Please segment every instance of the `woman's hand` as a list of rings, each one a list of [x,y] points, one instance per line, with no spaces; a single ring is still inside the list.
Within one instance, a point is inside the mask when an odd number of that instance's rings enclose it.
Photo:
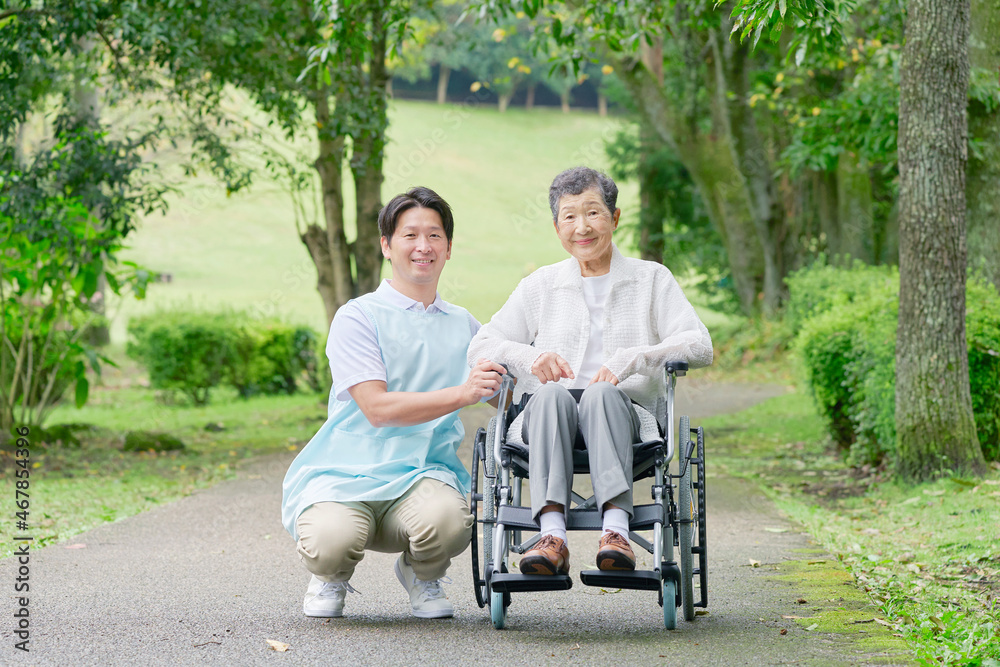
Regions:
[[[483,398],[491,397],[499,391],[501,384],[500,376],[506,374],[506,370],[498,364],[485,359],[479,359],[476,364],[470,371],[469,377],[463,385],[468,397],[468,405],[475,404]]]
[[[593,377],[588,386],[598,382],[606,381],[616,386],[619,382],[619,380],[606,366],[602,366],[596,375]]]
[[[540,382],[544,384],[551,381],[556,382],[563,378],[575,379],[575,376],[568,362],[559,355],[552,352],[546,352],[539,356],[535,361],[530,369],[532,374],[539,378]]]

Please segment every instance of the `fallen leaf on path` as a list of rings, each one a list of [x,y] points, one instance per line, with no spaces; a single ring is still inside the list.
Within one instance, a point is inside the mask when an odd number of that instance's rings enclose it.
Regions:
[[[818,626],[817,622],[805,628],[806,631],[810,631],[815,630]]]
[[[796,601],[797,604],[806,604],[807,602],[807,600],[803,598],[798,598]]]
[[[788,531],[788,529],[786,528],[770,527],[764,527],[764,530],[768,532],[775,533],[783,533]]]
[[[699,609],[695,611],[696,616],[709,616],[711,611],[703,609]]]
[[[66,549],[81,549],[86,548],[86,544],[78,543],[74,544],[68,545],[64,548]]]
[[[275,651],[280,652],[285,652],[289,650],[290,646],[289,644],[273,640],[268,639],[266,641],[270,648]]]
[[[783,628],[779,631],[780,636],[781,635],[786,635],[787,633],[787,629]]]

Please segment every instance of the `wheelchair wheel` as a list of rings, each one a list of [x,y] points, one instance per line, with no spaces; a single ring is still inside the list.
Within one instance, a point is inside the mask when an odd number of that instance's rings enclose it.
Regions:
[[[662,603],[665,629],[672,630],[676,629],[677,619],[677,609],[675,605],[676,596],[675,581],[667,579],[662,582]]]
[[[482,543],[478,542],[478,531],[474,529],[472,533],[471,546],[474,591],[477,603],[482,608],[490,603],[489,577],[492,570],[493,548],[493,537],[496,514],[494,489],[495,471],[492,444],[495,433],[495,419],[491,419],[487,430],[479,429],[474,442],[473,452],[470,510],[475,518],[480,508],[482,515],[476,519],[482,527]]]
[[[475,597],[480,609],[488,603],[488,590],[486,578],[486,569],[481,568],[480,547],[484,555],[490,547],[484,542],[480,545],[478,533],[478,527],[474,526],[471,537],[470,548],[472,559],[472,572]],[[470,514],[476,519],[477,523],[481,523],[478,514],[479,508],[483,507],[483,484],[480,480],[480,465],[482,460],[481,453],[485,433],[484,429],[479,428],[474,439],[471,472],[470,499]]]
[[[707,607],[708,599],[708,585],[707,581],[708,565],[707,534],[706,476],[705,459],[704,430],[700,426],[697,430],[697,454],[698,464],[695,468],[693,482],[697,490],[696,497],[696,512],[695,516],[697,533],[698,559],[699,567],[697,573],[699,578],[700,592],[700,599],[699,606]]]
[[[492,592],[490,598],[490,603],[491,619],[495,628],[499,630],[504,628],[507,614],[507,607],[504,603],[504,594],[501,592]]]
[[[490,611],[491,619],[495,628],[499,630],[504,628],[507,615],[507,609],[511,603],[511,594],[506,592],[490,591]],[[505,573],[509,571],[504,563],[501,567],[501,572]]]
[[[677,510],[678,514],[678,544],[681,578],[680,586],[684,620],[689,621],[694,620],[693,567],[692,557],[693,533],[692,512],[693,508],[692,489],[692,465],[687,455],[690,444],[690,419],[686,416],[680,416],[679,463],[684,472],[679,481]]]

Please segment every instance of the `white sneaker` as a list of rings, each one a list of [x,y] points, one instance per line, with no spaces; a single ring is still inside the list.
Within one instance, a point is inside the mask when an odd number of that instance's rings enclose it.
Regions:
[[[336,618],[342,617],[347,592],[358,593],[348,582],[324,582],[313,575],[310,581],[303,603],[303,612],[307,617]]]
[[[441,586],[442,580],[425,581],[417,579],[412,568],[405,560],[405,554],[401,554],[395,565],[395,573],[400,582],[407,591],[410,597],[412,615],[421,618],[445,618],[454,616],[454,610],[452,605],[448,600]]]

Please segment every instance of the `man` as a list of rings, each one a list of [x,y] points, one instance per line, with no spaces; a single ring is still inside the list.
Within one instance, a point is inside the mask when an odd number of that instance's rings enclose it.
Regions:
[[[449,205],[429,188],[417,187],[392,199],[379,213],[382,253],[391,263],[393,279],[382,283],[376,291],[348,302],[338,311],[332,323],[327,348],[333,379],[327,422],[293,461],[283,483],[283,524],[296,541],[301,560],[312,575],[302,607],[307,617],[342,617],[350,578],[367,549],[400,554],[394,572],[409,595],[412,615],[424,618],[451,617],[454,609],[442,591],[441,583],[452,558],[466,549],[474,522],[465,498],[470,478],[456,451],[465,433],[456,411],[497,393],[503,368],[487,361],[468,369],[465,349],[480,325],[465,309],[444,302],[437,293],[438,280],[451,252],[453,218]]]
[[[622,211],[617,207],[618,186],[607,175],[583,166],[560,172],[548,190],[553,229],[570,258],[537,270],[522,280],[506,303],[476,335],[468,351],[469,359],[484,358],[506,364],[519,379],[514,399],[531,394],[525,410],[510,426],[507,438],[529,445],[529,475],[532,515],[540,523],[541,539],[519,559],[522,574],[562,575],[569,572],[566,519],[572,491],[574,446],[586,448],[597,506],[602,510],[602,535],[597,545],[596,564],[600,570],[634,570],[636,560],[629,542],[629,524],[633,515],[632,478],[632,443],[657,438],[659,428],[667,427],[664,398],[664,363],[669,360],[687,360],[692,369],[712,364],[712,339],[670,271],[661,264],[622,256],[612,240]],[[571,389],[580,391],[578,405]]]

